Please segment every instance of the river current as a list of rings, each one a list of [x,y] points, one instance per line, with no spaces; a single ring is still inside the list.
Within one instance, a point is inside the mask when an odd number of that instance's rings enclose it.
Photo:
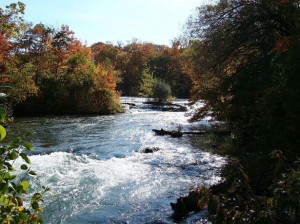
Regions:
[[[190,125],[187,112],[166,112],[151,109],[142,103],[144,98],[122,98],[123,102],[136,104],[132,108],[126,103],[125,113],[108,116],[72,116],[50,117],[17,118],[13,124],[9,127],[9,131],[20,132],[27,130],[33,130],[32,141],[35,149],[30,156],[32,170],[38,172],[38,179],[31,182],[33,188],[40,191],[42,185],[50,187],[51,191],[44,196],[44,217],[45,223],[69,223],[73,224],[98,223],[173,223],[170,202],[176,202],[176,198],[187,194],[190,188],[203,184],[208,186],[220,181],[219,173],[221,167],[225,162],[224,158],[207,152],[191,144],[191,137],[172,138],[168,136],[157,136],[150,130],[163,128],[168,130],[175,129],[178,124],[182,125],[185,132],[200,124],[204,125],[206,121]],[[200,213],[185,220],[180,223],[195,223],[204,215]],[[141,153],[145,147],[160,147],[159,151],[152,153]],[[177,100],[177,104],[186,104],[186,100]]]

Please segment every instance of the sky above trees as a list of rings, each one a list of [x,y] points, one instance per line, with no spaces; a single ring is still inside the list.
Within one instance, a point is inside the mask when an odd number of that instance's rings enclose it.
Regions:
[[[115,44],[119,42],[125,43],[135,38],[139,40],[153,43],[170,45],[171,40],[179,36],[182,31],[182,27],[190,15],[194,13],[196,7],[208,2],[208,0],[90,0],[86,1],[78,0],[45,0],[41,1],[33,0],[23,0],[22,2],[26,4],[25,15],[25,20],[36,24],[41,22],[47,25],[58,27],[62,24],[70,25],[70,29],[74,31],[76,36],[84,43],[89,45],[100,41],[105,42],[109,41]],[[2,7],[18,1],[10,0],[1,0],[0,7]]]

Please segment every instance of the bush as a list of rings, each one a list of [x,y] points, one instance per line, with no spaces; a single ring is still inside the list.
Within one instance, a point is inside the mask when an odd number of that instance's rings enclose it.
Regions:
[[[43,187],[43,193],[36,192],[29,198],[25,200],[25,195],[28,195],[29,184],[28,179],[29,176],[34,176],[37,174],[28,167],[30,160],[24,152],[26,150],[32,150],[33,148],[31,144],[25,140],[30,133],[28,132],[17,138],[7,145],[6,146],[0,145],[0,223],[37,223],[44,223],[39,214],[42,212],[41,202],[43,202],[41,195],[50,189]],[[6,131],[2,125],[0,125],[0,142],[6,137]],[[6,115],[4,108],[0,108],[0,113],[1,121],[4,122]],[[15,164],[15,161],[22,158],[23,162],[18,168]]]
[[[154,83],[153,88],[153,96],[155,99],[156,100],[161,103],[166,101],[171,97],[171,93],[172,94],[170,85],[165,82],[162,80],[158,80]]]

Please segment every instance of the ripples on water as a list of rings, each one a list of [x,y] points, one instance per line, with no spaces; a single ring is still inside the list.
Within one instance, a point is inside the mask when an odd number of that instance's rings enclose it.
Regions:
[[[141,99],[133,98],[123,98],[123,101],[128,101],[136,103],[137,107],[126,110],[124,114],[111,116],[59,117],[27,118],[17,119],[10,129],[18,131],[31,129],[35,132],[32,142],[36,148],[30,158],[32,162],[32,169],[37,171],[39,180],[32,183],[34,188],[39,189],[40,184],[51,187],[51,192],[45,196],[44,215],[46,223],[172,223],[170,202],[175,202],[177,197],[186,195],[191,187],[201,184],[210,185],[219,181],[219,171],[224,162],[224,158],[193,148],[188,137],[176,139],[165,136],[155,136],[150,129],[175,129],[178,123],[183,125],[184,130],[189,130],[192,126],[188,121],[185,112],[164,112],[151,110],[141,104]],[[160,147],[161,150],[152,154],[144,154],[140,152],[144,147]],[[194,223],[193,218],[182,222],[185,223]],[[194,218],[195,220],[201,218],[200,214]],[[179,104],[185,101],[178,101]]]

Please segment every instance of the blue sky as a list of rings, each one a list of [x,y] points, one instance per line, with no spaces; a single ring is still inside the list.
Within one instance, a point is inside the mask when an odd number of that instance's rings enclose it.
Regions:
[[[105,42],[109,41],[116,44],[118,41],[126,43],[136,37],[139,41],[151,42],[157,44],[164,44],[169,45],[171,40],[179,36],[181,32],[182,27],[189,16],[194,13],[196,7],[201,5],[205,2],[211,2],[207,0],[84,0],[20,0],[26,4],[25,17],[26,21],[32,22],[35,24],[41,22],[47,25],[58,27],[63,24],[68,25],[75,32],[75,36],[83,42],[89,45],[100,41]],[[7,0],[1,0],[0,7],[3,8],[4,6],[17,1]]]

